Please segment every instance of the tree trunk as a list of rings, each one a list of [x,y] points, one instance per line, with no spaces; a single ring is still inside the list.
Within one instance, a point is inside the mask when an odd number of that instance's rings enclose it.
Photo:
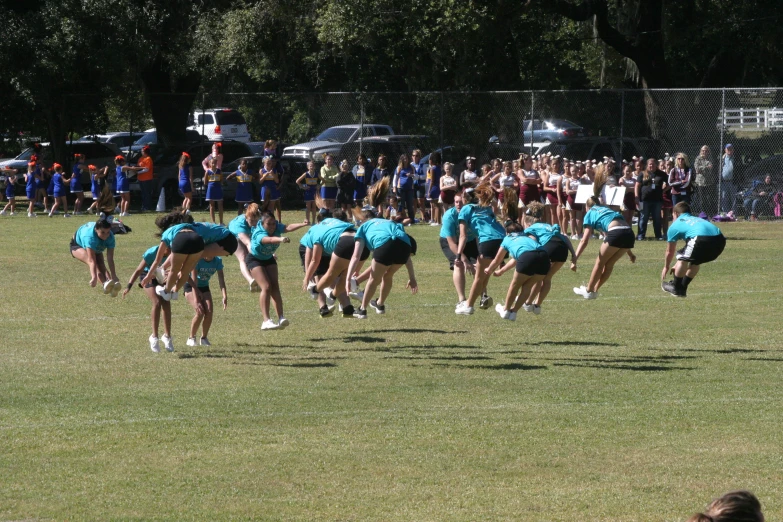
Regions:
[[[170,69],[158,55],[154,60],[147,65],[141,72],[141,78],[144,88],[145,95],[149,103],[153,120],[157,131],[158,143],[164,146],[180,145],[186,142],[186,127],[190,125],[190,117],[201,79],[200,73],[192,72],[180,77],[175,77],[171,74]]]

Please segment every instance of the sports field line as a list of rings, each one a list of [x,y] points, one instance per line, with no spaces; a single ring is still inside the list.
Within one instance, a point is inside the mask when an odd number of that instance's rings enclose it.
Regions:
[[[257,419],[281,417],[290,417],[339,416],[350,417],[360,415],[374,415],[379,417],[393,414],[410,415],[412,410],[395,408],[387,409],[373,409],[326,411],[303,411],[271,412],[252,414],[211,416],[174,416],[152,417],[133,417],[121,419],[66,419],[61,421],[40,423],[30,423],[11,425],[0,425],[0,431],[57,428],[78,428],[89,426],[126,425],[149,423],[196,421],[220,422],[232,419]],[[613,402],[607,401],[590,401],[514,403],[480,406],[436,406],[425,409],[416,409],[415,415],[419,416],[439,412],[519,410],[541,409],[546,408],[549,412],[554,408],[575,408],[608,406],[626,409],[637,408],[641,405],[670,405],[709,404],[763,403],[771,405],[778,402],[783,402],[783,398],[758,398],[737,397],[733,398],[697,399],[648,400]]]

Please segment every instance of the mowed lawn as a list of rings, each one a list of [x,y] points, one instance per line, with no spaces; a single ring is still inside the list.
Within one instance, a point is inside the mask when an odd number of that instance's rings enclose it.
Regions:
[[[592,240],[576,273],[561,270],[539,317],[521,311],[516,322],[502,321],[492,309],[464,318],[453,313],[456,297],[434,227],[414,226],[407,230],[418,239],[419,253],[414,259],[421,292],[414,297],[405,289],[406,275],[400,271],[384,317],[370,311],[368,320],[320,319],[315,304],[303,294],[297,246],[302,230],[278,250],[283,296],[290,325],[285,331],[261,331],[257,294],[248,293],[234,258],[225,259],[230,307],[216,313],[209,348],[185,346],[192,311],[183,299],[173,303],[175,353],[154,354],[148,349],[150,303],[136,286],[124,301],[89,287],[86,267],[70,257],[68,244],[74,230],[90,218],[0,218],[0,300],[0,519],[333,520],[425,521],[430,520],[553,520],[680,521],[728,489],[747,488],[759,495],[769,520],[783,520],[783,374],[781,282],[783,223],[741,223],[720,225],[729,241],[722,258],[704,267],[685,299],[672,298],[658,287],[665,242],[638,243],[636,265],[623,259],[595,302],[573,295],[572,287],[586,282],[600,242]],[[117,270],[125,283],[146,248],[156,243],[152,215],[125,217],[134,232],[117,238]],[[492,279],[489,292],[498,302],[504,295],[510,278]],[[302,219],[299,213],[284,213],[285,223]]]

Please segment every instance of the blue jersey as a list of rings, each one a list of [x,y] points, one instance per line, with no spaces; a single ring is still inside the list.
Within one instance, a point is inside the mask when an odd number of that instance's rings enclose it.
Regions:
[[[525,235],[532,235],[536,237],[537,241],[541,246],[545,245],[554,237],[559,237],[564,241],[569,241],[567,237],[560,233],[560,229],[559,225],[551,225],[544,223],[537,223],[523,230]]]
[[[505,230],[501,224],[497,222],[492,206],[484,207],[474,204],[469,204],[462,207],[458,217],[459,221],[463,222],[477,234],[480,243],[494,240],[503,239],[505,236]]]
[[[211,244],[221,240],[228,236],[231,232],[226,228],[222,226],[209,223],[184,223],[175,225],[166,230],[163,234],[161,240],[170,247],[174,237],[179,231],[186,228],[193,230],[199,234],[204,241],[205,245]]]
[[[595,205],[589,210],[584,217],[583,224],[586,227],[590,227],[602,232],[606,232],[611,222],[617,219],[624,220],[621,214],[607,207]]]
[[[123,172],[123,167],[118,165],[115,170],[115,182],[117,187],[120,187],[122,182],[124,182],[126,178],[126,175],[124,171]]]
[[[142,256],[145,266],[143,270],[145,274],[149,272],[149,268],[152,264],[156,258],[159,247],[159,244],[146,250]]]
[[[81,183],[81,169],[82,163],[78,163],[73,166],[72,171],[72,176],[70,180],[70,188],[72,192],[78,192],[82,190]]]
[[[716,236],[721,234],[720,229],[710,222],[700,218],[686,213],[679,216],[669,227],[667,237],[668,242],[675,242],[681,239],[690,239],[695,237]]]
[[[412,189],[414,184],[415,172],[411,166],[398,170],[397,174],[398,178],[397,182],[398,188],[403,189]]]
[[[223,270],[223,263],[221,257],[217,256],[210,261],[206,261],[204,258],[199,260],[195,268],[197,276],[197,287],[202,288],[207,287],[212,276],[219,270]]]
[[[83,225],[78,229],[75,235],[75,241],[80,247],[93,250],[97,253],[101,253],[106,249],[115,249],[115,240],[113,232],[110,231],[108,238],[106,240],[102,240],[95,232],[95,222],[91,222]]]
[[[508,251],[511,256],[515,259],[517,259],[523,254],[527,252],[538,251],[544,251],[540,244],[535,240],[522,233],[512,233],[505,237],[501,243],[501,247]]]
[[[25,174],[26,178],[26,189],[27,191],[31,191],[35,190],[36,186],[36,182],[35,173],[31,173],[29,172]]]
[[[456,241],[458,241],[460,237],[458,212],[456,207],[452,207],[445,212],[442,218],[442,225],[440,231],[440,238],[452,238]],[[478,237],[476,233],[472,228],[468,226],[467,231],[467,241],[473,241]]]
[[[240,234],[246,234],[249,238],[252,234],[252,230],[246,220],[245,215],[239,215],[229,222],[228,229],[234,236],[239,237]]]
[[[355,230],[352,224],[335,218],[328,218],[311,228],[311,237],[310,241],[314,244],[322,245],[323,251],[323,255],[331,255],[336,247],[342,233],[349,230]]]
[[[377,218],[369,220],[361,225],[358,229],[355,236],[356,240],[362,239],[370,250],[375,250],[386,243],[395,239],[400,239],[409,245],[411,244],[409,238],[405,232],[402,225],[388,220]]]
[[[285,230],[286,226],[282,223],[278,223],[274,233],[270,235],[263,226],[259,225],[254,228],[251,240],[251,244],[250,253],[256,258],[263,261],[271,259],[273,255],[279,246],[279,243],[262,243],[263,238],[270,237],[280,237]]]

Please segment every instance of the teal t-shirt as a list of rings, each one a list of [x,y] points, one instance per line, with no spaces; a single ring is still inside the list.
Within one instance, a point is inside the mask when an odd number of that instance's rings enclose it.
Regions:
[[[524,234],[528,235],[532,235],[537,238],[537,242],[541,245],[545,245],[554,237],[559,237],[565,241],[569,241],[567,237],[561,234],[559,225],[552,225],[544,223],[535,223],[524,230]]]
[[[279,221],[273,234],[268,234],[264,227],[260,225],[260,224],[253,229],[253,233],[251,239],[251,254],[256,258],[263,261],[271,259],[279,246],[279,243],[270,243],[266,244],[262,243],[262,239],[266,237],[280,237],[285,230],[286,226]]]
[[[342,233],[349,230],[355,230],[352,224],[335,218],[328,218],[312,228],[313,232],[311,238],[312,243],[321,245],[323,249],[323,255],[331,255],[336,247]]]
[[[379,218],[374,218],[365,222],[358,228],[355,238],[357,240],[362,239],[370,250],[375,250],[386,243],[395,239],[400,239],[409,245],[411,244],[409,239],[402,225],[391,221]]]
[[[225,227],[210,223],[197,222],[199,223],[185,223],[174,225],[167,229],[162,235],[161,239],[166,245],[170,247],[174,237],[177,233],[183,229],[191,229],[198,233],[202,238],[206,245],[214,243],[223,239],[232,233]]]
[[[480,243],[494,240],[503,239],[505,236],[505,230],[501,224],[497,222],[492,207],[484,207],[474,204],[468,204],[463,207],[459,214],[458,219],[461,222],[465,222],[477,235]]]
[[[145,274],[148,273],[150,267],[156,258],[159,247],[159,245],[155,245],[155,246],[148,248],[144,253],[142,257],[145,263],[145,266],[143,271]]]
[[[312,231],[319,225],[314,225],[313,227],[309,228],[300,240],[300,245],[304,246],[304,247],[312,249],[314,244],[312,240]]]
[[[602,232],[606,232],[611,222],[616,219],[623,219],[621,214],[607,207],[595,205],[586,214],[584,218],[583,225],[586,227],[590,227]]]
[[[219,270],[223,269],[222,257],[216,256],[210,261],[206,261],[204,258],[199,260],[195,268],[197,276],[197,284],[199,288],[207,287],[212,276]]]
[[[101,253],[106,249],[115,249],[115,240],[113,232],[110,232],[108,237],[106,240],[102,240],[95,232],[95,222],[91,222],[83,225],[78,229],[75,235],[75,241],[80,247],[93,250],[97,253]]]
[[[505,237],[501,243],[501,247],[508,251],[511,256],[515,259],[517,259],[523,254],[527,252],[538,251],[536,250],[544,251],[541,245],[535,240],[529,237],[524,233],[512,233]]]
[[[720,229],[710,222],[695,216],[688,214],[681,214],[669,227],[667,237],[668,242],[675,242],[681,239],[690,239],[695,237],[716,236],[721,234]]]
[[[456,207],[452,207],[445,212],[442,218],[442,225],[440,231],[440,238],[448,238],[450,237],[458,241],[459,237],[459,219]],[[468,225],[467,238],[468,241],[474,241],[477,237],[476,232]]]
[[[240,234],[246,234],[249,238],[252,234],[252,230],[246,220],[245,215],[239,215],[229,222],[228,228],[231,233],[238,238]]]

